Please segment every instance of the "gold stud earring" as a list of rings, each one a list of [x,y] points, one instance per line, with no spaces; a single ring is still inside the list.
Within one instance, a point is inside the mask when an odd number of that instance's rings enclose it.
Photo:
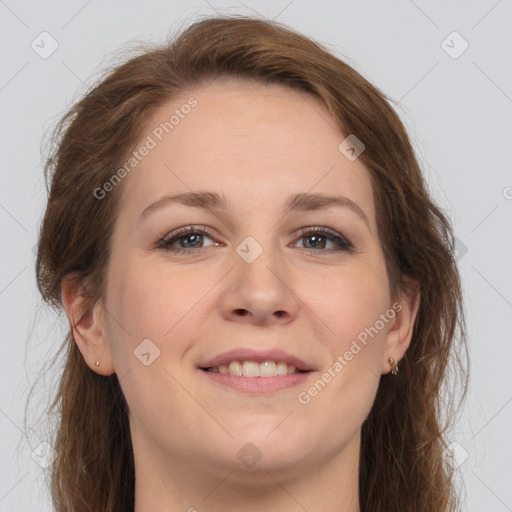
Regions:
[[[398,373],[398,363],[391,357],[389,357],[388,360],[390,364],[392,367],[391,373],[396,376]]]

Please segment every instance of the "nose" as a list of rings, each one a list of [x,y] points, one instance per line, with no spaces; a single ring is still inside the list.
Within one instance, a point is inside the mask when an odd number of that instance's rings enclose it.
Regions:
[[[226,287],[220,299],[220,305],[222,316],[227,320],[258,325],[286,324],[292,321],[296,316],[301,302],[293,290],[293,280],[285,262],[277,256],[270,255],[271,250],[265,250],[252,264],[247,262],[237,256],[236,267],[229,274],[229,279],[226,283]]]

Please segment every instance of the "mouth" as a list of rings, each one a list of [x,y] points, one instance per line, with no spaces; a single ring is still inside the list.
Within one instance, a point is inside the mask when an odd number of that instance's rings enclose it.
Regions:
[[[227,364],[221,364],[217,366],[202,368],[199,369],[208,372],[250,378],[258,377],[265,378],[269,378],[294,374],[307,373],[312,370],[301,370],[292,365],[282,361],[265,361],[260,363],[251,360],[239,361],[231,361]]]
[[[238,349],[219,355],[197,367],[211,381],[219,385],[226,386],[247,393],[267,393],[277,391],[303,383],[315,370],[312,366],[296,356],[281,350],[260,351],[249,349]]]

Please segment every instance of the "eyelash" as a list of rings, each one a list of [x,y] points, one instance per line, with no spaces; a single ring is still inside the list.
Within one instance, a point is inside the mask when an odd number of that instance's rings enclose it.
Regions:
[[[336,232],[327,228],[319,226],[312,226],[310,227],[301,229],[298,238],[299,239],[309,236],[319,234],[338,245],[338,248],[330,249],[312,249],[305,248],[303,249],[313,252],[314,254],[338,252],[343,251],[351,253],[355,251],[352,243]],[[170,246],[181,238],[187,235],[194,234],[205,235],[213,239],[206,229],[202,226],[188,226],[177,230],[166,235],[158,240],[155,248],[178,254],[189,254],[204,248],[194,248],[190,249],[182,248],[170,248]]]

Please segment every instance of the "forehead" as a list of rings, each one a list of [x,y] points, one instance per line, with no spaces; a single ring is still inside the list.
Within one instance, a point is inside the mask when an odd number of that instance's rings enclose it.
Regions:
[[[295,91],[280,85],[259,85],[233,80],[212,83],[166,103],[154,113],[144,127],[135,149],[151,145],[124,183],[123,201],[126,207],[140,211],[150,202],[164,194],[208,189],[232,198],[233,205],[247,206],[252,197],[265,198],[269,207],[283,203],[286,197],[296,192],[339,193],[358,202],[371,219],[374,215],[372,191],[368,171],[360,160],[349,161],[338,148],[348,134],[343,134],[320,100],[308,94]]]

